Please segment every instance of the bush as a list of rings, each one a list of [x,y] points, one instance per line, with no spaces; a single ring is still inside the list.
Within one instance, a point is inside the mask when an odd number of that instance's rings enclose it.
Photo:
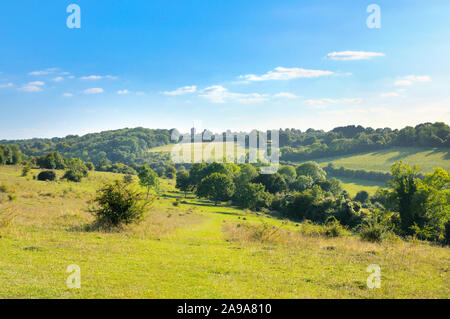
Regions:
[[[38,180],[41,181],[54,181],[56,179],[56,175],[54,171],[42,171],[37,177]]]
[[[0,192],[3,193],[7,193],[9,189],[6,185],[2,184],[0,186]]]
[[[85,175],[81,172],[76,170],[67,170],[62,178],[65,179],[69,180],[67,181],[77,182],[81,182],[81,181],[84,176]]]
[[[339,237],[348,235],[349,233],[345,227],[340,224],[338,220],[337,220],[333,217],[327,222],[326,227],[325,235],[328,237]]]
[[[365,221],[359,228],[360,228],[359,234],[361,239],[365,241],[374,242],[381,242],[391,233],[389,225],[387,225],[388,221],[387,216],[382,214],[379,212],[373,212]]]
[[[70,159],[67,164],[68,168],[68,170],[67,170],[62,178],[70,181],[77,182],[81,182],[82,178],[88,176],[88,168],[82,160],[78,159]]]
[[[28,166],[24,166],[22,170],[22,176],[24,177],[28,175],[28,174],[31,170],[32,169]]]
[[[144,214],[145,208],[149,202],[147,201],[143,201],[143,194],[133,190],[126,184],[120,181],[116,181],[110,184],[107,184],[102,188],[97,191],[97,195],[94,201],[98,206],[97,208],[91,210],[96,218],[99,225],[108,228],[112,226],[117,227],[123,224],[127,225],[140,220]]]
[[[172,201],[172,205],[176,207],[180,206],[181,203],[179,199],[176,199],[173,203]]]

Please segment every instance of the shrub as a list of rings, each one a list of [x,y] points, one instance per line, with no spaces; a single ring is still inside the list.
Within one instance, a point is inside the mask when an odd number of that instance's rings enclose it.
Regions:
[[[81,181],[83,177],[87,177],[88,175],[88,168],[82,160],[78,159],[69,159],[68,162],[67,167],[68,165],[68,170],[67,170],[62,178],[71,181],[75,182],[79,182]]]
[[[97,195],[94,201],[98,206],[98,207],[91,210],[94,215],[97,219],[98,224],[107,228],[111,227],[117,227],[123,224],[129,225],[128,224],[139,221],[142,217],[149,201],[143,201],[143,194],[132,189],[126,184],[120,181],[116,181],[110,184],[107,184],[102,188],[97,191]]]
[[[171,204],[176,207],[180,206],[180,201],[181,200],[177,199]]]
[[[28,166],[24,166],[22,170],[22,176],[24,177],[28,175],[28,174],[31,170],[32,169]]]
[[[264,208],[270,207],[272,201],[273,195],[265,191],[264,185],[260,184],[249,183],[240,189],[237,195],[237,200],[239,205],[244,208],[249,208],[249,209],[258,211]]]
[[[346,228],[339,223],[340,222],[333,217],[331,218],[330,218],[326,225],[325,235],[328,237],[339,237],[348,235],[349,233]]]
[[[387,223],[388,220],[385,215],[378,211],[375,211],[369,216],[365,220],[363,224],[359,227],[360,229],[359,233],[362,240],[372,242],[382,242],[391,232],[390,227]]]
[[[357,193],[354,199],[354,200],[359,202],[363,204],[364,203],[366,203],[369,199],[369,195],[367,191],[362,190]]]
[[[62,178],[64,179],[68,179],[66,180],[76,182],[81,182],[81,181],[84,176],[84,175],[82,172],[74,170],[67,170]]]
[[[9,189],[6,185],[2,184],[0,186],[0,192],[4,193],[8,192]]]
[[[8,197],[9,201],[12,201],[16,199],[16,195],[12,194],[8,194]]]
[[[56,179],[56,175],[54,171],[42,171],[37,177],[38,180],[41,181],[54,181]]]

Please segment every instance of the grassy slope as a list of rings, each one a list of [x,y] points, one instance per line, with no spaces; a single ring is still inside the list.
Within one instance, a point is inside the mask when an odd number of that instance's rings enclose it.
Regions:
[[[408,147],[400,147],[391,149],[354,155],[326,158],[316,160],[324,166],[331,162],[338,167],[342,166],[349,169],[360,169],[364,170],[388,172],[394,163],[401,160],[406,163],[412,165],[418,165],[426,172],[430,172],[435,167],[441,167],[447,170],[450,170],[450,151],[447,149],[432,149]]]
[[[189,197],[181,207],[174,207],[171,202],[182,195],[173,190],[173,181],[163,183],[165,195],[156,201],[152,210],[140,225],[134,225],[119,233],[106,233],[86,231],[84,227],[92,222],[92,217],[85,211],[88,206],[86,202],[102,182],[119,177],[109,173],[92,173],[88,179],[79,184],[64,182],[40,182],[20,177],[20,169],[11,167],[0,167],[0,182],[14,190],[17,198],[10,202],[1,192],[0,218],[0,298],[18,297],[23,298],[104,298],[108,297],[189,298],[369,298],[379,297],[446,298],[450,295],[450,249],[432,246],[422,243],[395,243],[375,244],[365,243],[354,237],[332,239],[296,235],[295,242],[265,243],[231,240],[230,234],[224,231],[224,226],[239,223],[259,223],[263,220],[272,225],[278,225],[295,232],[298,228],[295,224],[229,207],[213,206],[208,202]],[[373,290],[366,289],[366,267],[370,264],[379,264],[382,268],[382,288]],[[78,290],[67,289],[65,282],[68,275],[65,271],[69,264],[77,264],[81,267],[82,288]],[[5,212],[12,213],[14,217],[8,226]]]

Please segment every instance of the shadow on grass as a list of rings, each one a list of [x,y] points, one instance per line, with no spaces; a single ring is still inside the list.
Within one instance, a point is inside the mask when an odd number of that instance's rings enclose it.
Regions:
[[[72,226],[67,229],[68,232],[73,232],[77,233],[86,232],[110,233],[118,233],[122,231],[123,231],[124,227],[122,226],[116,226],[108,225],[100,221],[95,221],[92,223],[82,225]]]

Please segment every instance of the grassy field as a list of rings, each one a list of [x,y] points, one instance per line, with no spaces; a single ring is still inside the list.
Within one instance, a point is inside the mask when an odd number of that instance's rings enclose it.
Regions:
[[[367,192],[371,195],[375,194],[378,188],[382,188],[389,187],[384,183],[380,182],[370,181],[360,179],[356,179],[340,177],[336,179],[341,181],[343,189],[347,191],[352,197],[356,195],[359,191],[365,190]]]
[[[366,243],[354,236],[331,238],[324,237],[317,226],[288,222],[276,216],[263,215],[226,206],[214,206],[210,202],[199,200],[190,195],[185,200],[183,195],[174,190],[173,181],[163,180],[163,192],[140,224],[129,226],[121,232],[103,232],[88,230],[94,219],[87,211],[89,201],[101,184],[122,176],[109,173],[92,172],[82,183],[56,182],[40,182],[28,177],[20,177],[20,167],[0,167],[0,184],[6,186],[0,198],[0,298],[269,298],[448,298],[450,294],[450,249],[419,242],[392,241],[381,244]],[[81,267],[81,289],[66,288],[67,266],[75,263]],[[369,274],[365,269],[371,264],[381,265],[381,289],[368,289],[365,283]],[[265,227],[277,227],[276,235],[260,235]],[[177,197],[182,201],[177,208],[173,204]]]
[[[448,149],[429,149],[409,147],[396,147],[395,149],[391,149],[355,155],[343,156],[328,158],[324,158],[317,160],[323,166],[333,163],[337,168],[342,166],[348,169],[375,171],[389,172],[393,163],[401,160],[406,163],[412,165],[419,165],[425,172],[429,172],[436,167],[441,167],[447,170],[450,170],[450,153]]]

